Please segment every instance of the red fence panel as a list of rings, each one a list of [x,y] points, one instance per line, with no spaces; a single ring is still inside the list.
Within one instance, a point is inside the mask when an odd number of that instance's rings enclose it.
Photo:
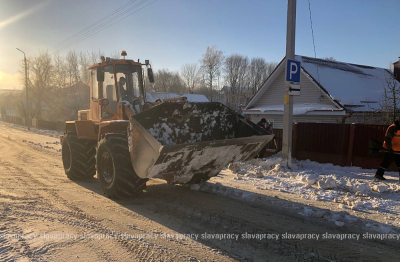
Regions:
[[[281,129],[273,129],[273,130],[275,142],[274,141],[274,140],[270,141],[267,145],[267,149],[280,150],[278,151],[282,150],[282,144],[283,130]],[[276,142],[277,146],[276,148],[275,143]]]
[[[300,160],[304,160],[308,159],[322,163],[330,163],[343,166],[350,165],[364,168],[373,169],[377,168],[382,160],[382,158],[375,158],[369,157],[369,143],[370,139],[374,139],[380,141],[384,140],[386,130],[388,125],[347,124],[310,123],[298,123],[295,128],[296,132],[293,148],[295,148],[294,157]],[[396,170],[394,163],[390,169]]]

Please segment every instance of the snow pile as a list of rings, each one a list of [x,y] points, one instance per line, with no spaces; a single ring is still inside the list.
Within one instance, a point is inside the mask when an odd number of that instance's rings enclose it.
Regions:
[[[210,181],[218,181],[218,185],[209,182],[202,185],[200,190],[221,194],[253,202],[261,201],[263,194],[273,196],[279,193],[281,198],[287,197],[292,201],[307,201],[306,203],[325,203],[330,205],[332,210],[345,210],[339,216],[333,212],[327,212],[310,207],[302,208],[299,214],[306,216],[317,216],[325,219],[340,227],[357,222],[360,218],[348,214],[346,210],[353,212],[360,212],[359,216],[365,218],[365,214],[380,214],[378,219],[382,218],[381,223],[390,224],[386,228],[382,228],[379,223],[371,225],[369,229],[379,232],[392,230],[391,226],[400,227],[400,217],[392,215],[400,213],[399,197],[400,187],[398,183],[398,174],[389,172],[384,175],[389,179],[385,182],[374,180],[375,170],[364,170],[358,167],[343,167],[309,161],[286,160],[279,156],[275,156],[264,160],[256,159],[245,162],[237,162],[230,164],[228,168],[221,173],[226,177],[216,177]],[[395,180],[389,180],[393,176]]]
[[[192,143],[217,140],[230,139],[234,138],[235,130],[233,127],[236,119],[232,118],[231,112],[229,112],[227,107],[222,107],[211,109],[202,105],[191,103],[184,103],[181,110],[175,109],[172,113],[170,117],[160,117],[157,122],[146,128],[151,135],[163,145],[188,144]]]
[[[319,180],[317,184],[319,188],[324,189],[333,189],[337,187],[336,181],[331,177],[327,177]]]
[[[373,191],[381,193],[388,192],[390,191],[390,187],[386,185],[374,185],[372,189]]]
[[[305,172],[301,171],[297,177],[297,179],[301,182],[307,185],[314,185],[317,181],[319,179],[319,175],[313,172],[309,173]]]

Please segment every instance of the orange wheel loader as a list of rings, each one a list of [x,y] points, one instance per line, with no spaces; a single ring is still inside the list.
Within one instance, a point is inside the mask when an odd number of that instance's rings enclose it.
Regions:
[[[69,179],[74,180],[87,179],[97,175],[104,193],[111,198],[124,198],[140,193],[145,189],[147,180],[155,177],[164,179],[170,184],[200,183],[216,175],[232,161],[243,161],[252,159],[274,136],[220,103],[212,102],[204,103],[190,103],[185,98],[169,99],[155,103],[147,102],[144,83],[145,69],[150,82],[155,82],[151,66],[147,59],[144,64],[126,59],[126,52],[122,51],[123,59],[102,58],[102,62],[90,67],[90,109],[78,111],[78,120],[66,122],[65,134],[61,137],[63,166]]]

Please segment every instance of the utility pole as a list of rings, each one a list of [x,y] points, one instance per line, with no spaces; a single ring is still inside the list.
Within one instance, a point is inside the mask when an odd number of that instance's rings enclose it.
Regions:
[[[26,120],[25,120],[28,130],[30,130],[30,108],[29,101],[28,84],[27,66],[27,62],[25,52],[24,52],[18,48],[16,48],[16,49],[24,54],[25,72],[25,76],[26,94]]]
[[[292,118],[293,114],[293,97],[289,94],[290,82],[286,80],[285,85],[284,110],[283,119],[283,144],[282,151],[283,157],[289,159],[290,157],[292,145],[292,126],[293,122]],[[295,39],[296,17],[296,0],[288,0],[287,21],[286,59],[295,59]],[[286,61],[286,68],[288,63]],[[288,70],[288,68],[285,69]]]

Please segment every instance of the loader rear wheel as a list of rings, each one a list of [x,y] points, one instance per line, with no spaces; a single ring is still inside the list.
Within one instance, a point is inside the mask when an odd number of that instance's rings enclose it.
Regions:
[[[79,180],[86,179],[90,178],[94,176],[96,172],[95,165],[96,141],[84,139],[78,139],[76,132],[70,131],[65,133],[62,143],[62,157],[64,169],[66,174],[69,179],[74,180]]]
[[[111,198],[126,198],[140,193],[145,189],[148,179],[143,179],[137,176],[132,166],[128,145],[127,134],[108,134],[100,140],[97,151],[96,158],[96,163],[98,175],[102,189],[107,196]]]

